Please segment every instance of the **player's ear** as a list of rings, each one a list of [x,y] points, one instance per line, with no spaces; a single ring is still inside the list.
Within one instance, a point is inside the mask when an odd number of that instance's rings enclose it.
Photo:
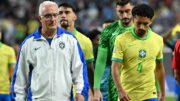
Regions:
[[[38,16],[39,21],[43,20],[42,19],[42,17],[40,16]]]
[[[74,12],[74,21],[77,20],[77,16]]]

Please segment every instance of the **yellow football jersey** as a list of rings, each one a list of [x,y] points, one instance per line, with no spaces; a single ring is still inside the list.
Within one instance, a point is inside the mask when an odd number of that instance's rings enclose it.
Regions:
[[[0,43],[0,93],[3,94],[9,94],[10,92],[10,80],[9,76],[10,78],[9,71],[9,66],[10,64],[14,64],[16,63],[16,59],[14,49],[4,44]]]
[[[147,99],[153,98],[157,98],[157,96],[155,84],[155,76],[154,72],[156,67],[156,61],[160,61],[161,62],[163,58],[163,40],[161,36],[151,31],[151,29],[148,30],[147,35],[146,37],[142,39],[135,34],[134,29],[119,35],[116,39],[115,44],[113,52],[112,61],[121,62],[122,62],[123,66],[124,66],[121,70],[121,82],[123,87],[133,101],[141,101]]]
[[[92,62],[94,61],[93,50],[92,43],[90,39],[75,29],[72,33],[75,35],[77,39],[80,44],[82,50],[87,63]]]

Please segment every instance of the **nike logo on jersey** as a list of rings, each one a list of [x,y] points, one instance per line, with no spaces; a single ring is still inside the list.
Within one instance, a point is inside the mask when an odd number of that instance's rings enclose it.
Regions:
[[[36,51],[42,47],[38,47],[33,49],[35,50]]]

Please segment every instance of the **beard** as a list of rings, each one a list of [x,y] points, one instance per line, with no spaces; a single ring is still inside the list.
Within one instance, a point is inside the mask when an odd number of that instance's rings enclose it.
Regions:
[[[138,32],[139,35],[142,36],[147,32],[144,30],[139,29]]]
[[[130,21],[131,23],[131,18],[124,18],[121,20],[124,26],[125,24],[126,26],[129,25]]]
[[[60,26],[65,29],[67,29],[69,26],[69,24],[67,20],[61,20],[60,22]]]

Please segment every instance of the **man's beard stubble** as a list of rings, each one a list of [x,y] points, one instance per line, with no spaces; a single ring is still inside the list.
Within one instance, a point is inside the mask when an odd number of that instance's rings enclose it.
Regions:
[[[60,26],[65,29],[67,29],[69,26],[69,24],[67,20],[61,20],[60,22]]]
[[[128,26],[131,22],[131,18],[123,18],[122,21],[123,25]]]

